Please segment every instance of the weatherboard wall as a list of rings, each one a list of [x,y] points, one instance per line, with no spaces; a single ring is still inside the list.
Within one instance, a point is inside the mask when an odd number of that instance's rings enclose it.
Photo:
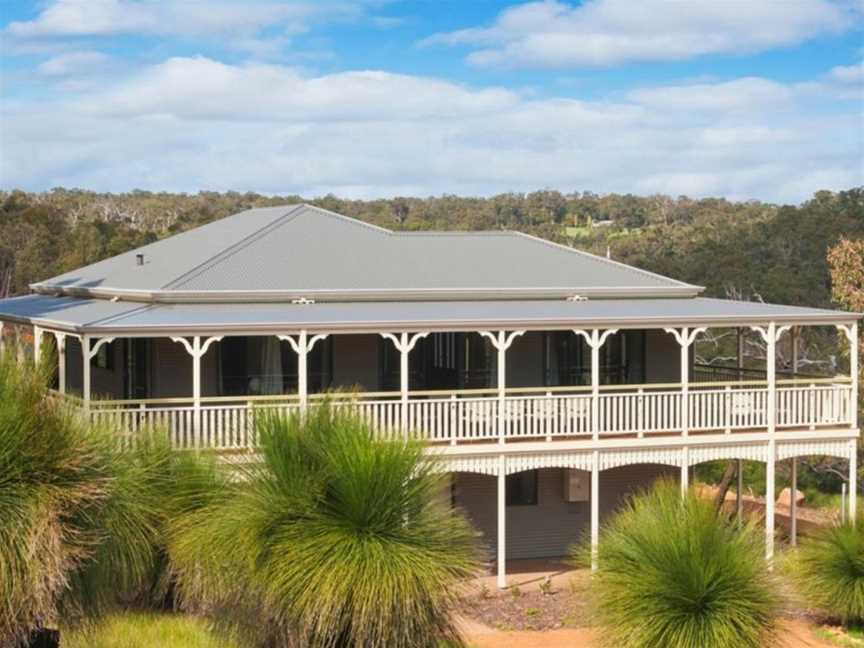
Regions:
[[[507,559],[559,557],[567,554],[568,547],[579,540],[590,525],[590,502],[566,502],[563,495],[564,469],[553,468],[538,470],[538,503],[534,506],[508,506],[506,511],[507,531]],[[454,477],[454,502],[463,509],[482,536],[482,541],[490,557],[497,552],[497,477],[472,473],[457,473]],[[601,519],[614,511],[627,497],[648,486],[662,475],[675,475],[675,468],[649,464],[640,464],[602,471],[600,475],[600,503]]]

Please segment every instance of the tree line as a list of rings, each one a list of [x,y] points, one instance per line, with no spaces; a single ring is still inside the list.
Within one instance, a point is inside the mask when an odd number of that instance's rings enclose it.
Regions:
[[[830,270],[826,259],[828,250],[842,239],[864,239],[864,186],[840,192],[821,191],[799,206],[782,206],[755,201],[734,202],[723,199],[583,193],[564,194],[552,190],[503,194],[485,198],[450,196],[356,200],[341,199],[331,195],[313,199],[231,192],[202,192],[193,195],[137,191],[115,194],[60,188],[38,193],[15,191],[0,192],[0,297],[27,293],[29,284],[250,208],[306,202],[377,225],[399,230],[518,230],[707,287],[705,295],[825,307],[832,305]]]

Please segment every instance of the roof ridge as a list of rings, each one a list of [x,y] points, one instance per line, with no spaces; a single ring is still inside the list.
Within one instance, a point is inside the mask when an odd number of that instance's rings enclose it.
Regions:
[[[392,232],[394,236],[487,236],[511,236],[517,233],[509,230],[508,230],[397,230]]]
[[[349,216],[321,207],[302,202],[301,205],[309,209],[317,211],[329,216],[348,223],[368,228],[378,232],[386,233],[391,235],[397,233],[392,230]]]
[[[294,205],[285,205],[288,209],[284,214],[220,251],[199,264],[163,285],[160,289],[165,290],[179,287],[184,282],[196,276],[205,270],[235,253],[264,234],[268,233],[294,218],[302,207],[309,207],[304,203]],[[238,216],[244,212],[233,215]]]
[[[575,248],[570,247],[532,235],[523,232],[512,230],[513,234],[524,237],[543,244],[554,247],[589,258],[592,260],[597,261],[623,269],[632,273],[663,280],[670,283],[683,287],[699,288],[701,292],[705,287],[686,283],[673,278],[607,258]]]

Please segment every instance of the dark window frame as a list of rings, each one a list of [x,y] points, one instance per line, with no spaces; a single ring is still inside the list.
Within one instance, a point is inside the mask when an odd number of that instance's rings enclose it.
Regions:
[[[539,499],[539,470],[535,469],[507,475],[505,488],[506,496],[506,507],[532,506],[537,506]]]
[[[113,372],[115,364],[114,359],[115,352],[114,341],[101,345],[91,360],[91,367]]]

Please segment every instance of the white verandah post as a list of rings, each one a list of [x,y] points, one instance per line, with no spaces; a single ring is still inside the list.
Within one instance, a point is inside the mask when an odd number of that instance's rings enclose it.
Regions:
[[[789,505],[790,507],[790,546],[797,546],[797,467],[798,469],[797,457],[791,458],[791,496]],[[793,326],[790,331],[791,343],[791,370],[793,379],[797,377],[799,365],[799,327]]]
[[[683,326],[680,330],[666,327],[665,331],[673,336],[680,345],[680,379],[681,389],[680,412],[680,421],[683,438],[689,437],[689,416],[690,412],[689,391],[689,349],[698,334],[705,331],[705,326],[692,329]],[[682,449],[682,454],[680,480],[682,494],[686,492],[689,487],[689,448],[685,445]]]
[[[89,411],[91,398],[91,362],[103,345],[113,342],[115,337],[94,338],[86,334],[80,337],[82,350],[83,372],[82,395],[85,411]],[[91,343],[95,338],[95,344],[91,347]]]
[[[790,510],[790,546],[797,546],[797,486],[797,457],[791,458],[791,487]]]
[[[326,338],[328,334],[317,334],[309,337],[307,330],[302,329],[296,337],[289,335],[277,335],[278,339],[288,342],[298,357],[298,395],[301,412],[305,412],[308,406],[308,354],[317,342]]]
[[[516,337],[523,335],[525,331],[513,331],[508,335],[507,331],[501,330],[496,333],[489,331],[479,331],[480,335],[489,339],[497,351],[497,382],[498,400],[497,435],[499,444],[505,444],[507,414],[506,409],[506,351],[512,344]],[[497,522],[497,584],[499,588],[507,587],[506,569],[506,458],[502,453],[499,457],[497,492],[498,511]]]
[[[608,337],[616,333],[618,329],[608,329],[602,332],[598,329],[584,330],[574,328],[574,333],[582,337],[586,342],[591,350],[591,391],[592,395],[591,408],[591,421],[592,439],[595,441],[599,440],[600,425],[600,373],[599,358],[600,350]],[[598,558],[599,540],[599,451],[595,450],[592,457],[590,496],[590,528],[591,550],[591,565],[592,571],[596,571]]]
[[[599,359],[600,349],[609,337],[616,333],[619,329],[607,329],[602,332],[597,328],[588,330],[574,329],[574,333],[584,338],[591,351],[591,392],[592,396],[591,409],[591,421],[592,437],[595,441],[599,439],[600,425],[600,372]]]
[[[776,415],[777,395],[776,372],[776,342],[783,333],[792,327],[786,326],[777,327],[776,322],[771,321],[767,328],[752,326],[751,328],[762,336],[766,343],[767,403],[766,421],[769,438],[768,445],[768,455],[766,459],[766,493],[765,497],[766,537],[765,557],[769,564],[773,563],[775,532],[775,510],[776,438]]]
[[[496,564],[497,570],[497,586],[502,589],[507,587],[506,568],[506,470],[507,464],[505,455],[501,454],[499,458],[497,481],[497,556]]]
[[[590,490],[590,526],[591,548],[591,570],[596,572],[598,564],[599,538],[599,451],[595,450],[592,457],[591,481]]]
[[[859,378],[860,374],[859,363],[858,322],[855,321],[848,325],[840,325],[836,327],[845,333],[850,345],[850,369],[851,391],[850,403],[851,411],[851,428],[857,429],[859,424],[858,417],[858,408]],[[857,442],[853,438],[850,442],[849,475],[849,499],[848,510],[850,519],[855,525],[857,514],[857,499],[858,489],[857,466]]]
[[[508,335],[507,331],[501,330],[496,333],[489,331],[479,331],[480,335],[490,340],[497,352],[497,381],[498,403],[497,430],[498,440],[502,445],[505,441],[507,416],[506,407],[506,352],[512,344],[516,337],[523,335],[526,331],[513,331]]]
[[[423,332],[417,333],[412,336],[407,332],[403,332],[398,335],[391,333],[381,333],[381,336],[392,341],[395,347],[400,354],[400,425],[402,429],[403,437],[407,439],[409,435],[408,424],[409,378],[409,355],[419,340],[429,335],[429,332]]]
[[[43,333],[43,329],[35,324],[33,327],[33,339],[34,363],[39,364],[41,357],[42,337]]]
[[[191,344],[186,337],[171,337],[172,341],[182,343],[187,352],[192,356],[193,368],[193,422],[194,442],[195,448],[200,447],[201,443],[200,437],[202,432],[201,419],[201,359],[207,351],[212,343],[223,339],[223,336],[216,336],[207,338],[202,344],[201,336],[193,336]]]

